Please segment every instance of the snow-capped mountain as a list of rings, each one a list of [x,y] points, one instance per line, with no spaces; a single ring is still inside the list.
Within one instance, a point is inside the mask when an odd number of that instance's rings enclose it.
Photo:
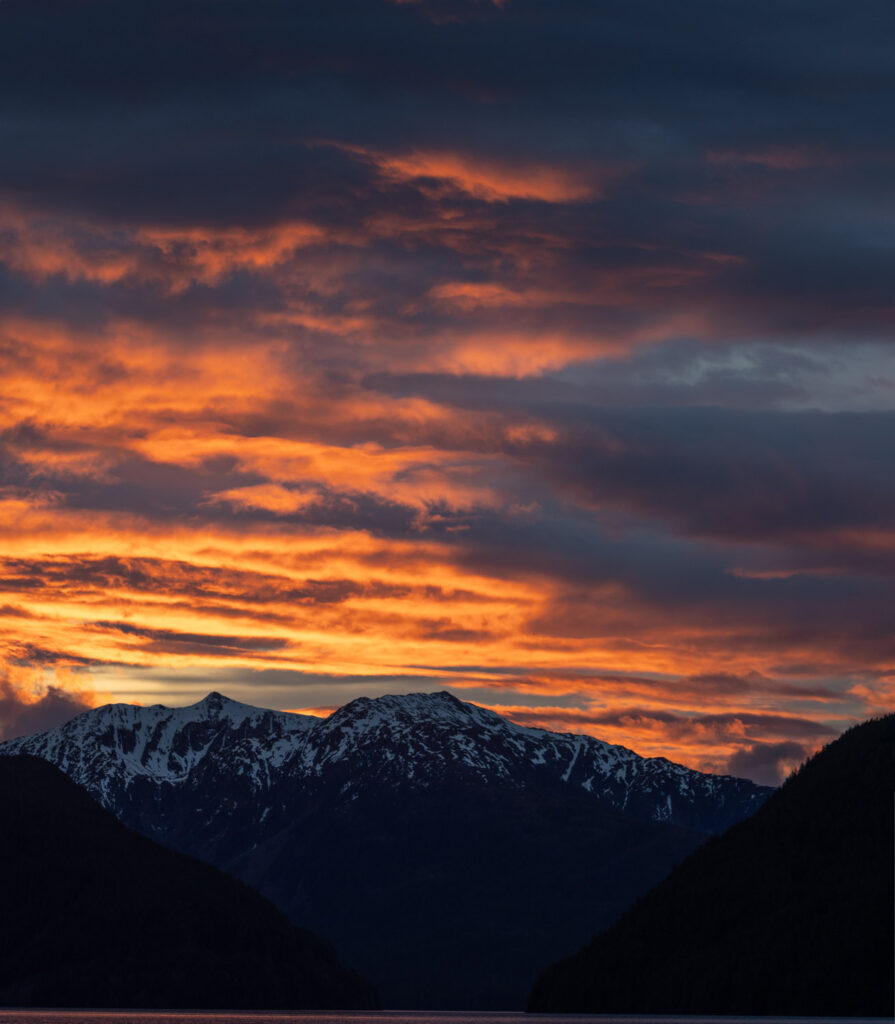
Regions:
[[[522,787],[535,781],[577,788],[639,819],[669,822],[709,832],[718,831],[755,811],[771,791],[745,780],[700,773],[660,758],[642,758],[629,749],[579,734],[561,734],[514,724],[498,714],[442,693],[355,699],[325,719],[250,707],[213,692],[193,706],[181,708],[112,704],[83,713],[61,727],[0,745],[0,753],[32,753],[55,764],[125,821],[134,789],[145,800],[148,787],[193,791],[215,779],[238,784],[240,791],[256,800],[259,814],[270,813],[266,798],[288,782],[329,789],[337,782],[340,795],[356,798],[359,788],[380,784],[425,788],[451,777],[487,784],[490,780]],[[221,807],[208,806],[206,814],[220,815]]]
[[[241,704],[213,692],[197,704],[182,708],[111,704],[83,713],[53,730],[0,744],[0,753],[32,753],[55,764],[107,806],[114,807],[115,801],[139,779],[173,785],[186,784],[194,771],[212,766],[223,773],[248,776],[261,787],[269,780],[269,770],[275,771],[303,745],[304,737],[317,720],[313,717],[261,709]]]
[[[295,922],[328,937],[352,965],[375,983],[387,1008],[521,1009],[537,969],[576,948],[613,919],[705,838],[752,814],[771,791],[745,780],[704,774],[585,736],[524,727],[444,693],[357,699],[324,719],[249,707],[213,693],[195,705],[177,709],[112,705],[86,712],[55,730],[0,745],[0,754],[24,752],[38,755],[60,767],[126,824],[158,841],[211,862],[262,892]]]

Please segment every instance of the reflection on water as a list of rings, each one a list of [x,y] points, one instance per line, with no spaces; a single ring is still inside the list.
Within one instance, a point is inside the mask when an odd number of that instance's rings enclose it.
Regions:
[[[0,1024],[178,1024],[283,1024],[287,1022],[333,1024],[555,1024],[587,1024],[592,1021],[601,1024],[660,1024],[667,1021],[675,1024],[736,1024],[748,1022],[799,1024],[821,1024],[840,1021],[850,1024],[879,1024],[880,1018],[781,1017],[601,1015],[597,1016],[531,1015],[515,1013],[441,1011],[437,1012],[416,1011],[344,1012],[333,1011],[294,1013],[256,1012],[95,1010],[64,1010],[0,1009]]]

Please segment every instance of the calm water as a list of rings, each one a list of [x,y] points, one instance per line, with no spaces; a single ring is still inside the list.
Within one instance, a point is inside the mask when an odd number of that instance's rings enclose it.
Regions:
[[[530,1015],[515,1013],[390,1011],[357,1013],[345,1012],[311,1012],[294,1014],[272,1013],[254,1013],[85,1010],[0,1010],[0,1024],[180,1024],[308,1024],[319,1021],[323,1024],[555,1024],[586,1024],[591,1021],[600,1024],[657,1024],[735,1024],[753,1022],[768,1024],[775,1022],[818,1024],[846,1021],[850,1024],[879,1024],[880,1018],[767,1017],[679,1016],[633,1016],[608,1015],[594,1016]]]

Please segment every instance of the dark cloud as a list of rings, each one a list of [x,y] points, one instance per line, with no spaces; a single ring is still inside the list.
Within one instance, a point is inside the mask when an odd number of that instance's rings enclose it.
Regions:
[[[849,353],[838,351],[832,342],[814,349],[761,344],[738,344],[736,348],[686,341],[669,341],[664,344],[627,353],[624,358],[603,358],[570,370],[521,379],[451,374],[368,374],[362,381],[363,388],[395,396],[422,395],[455,407],[478,410],[500,408],[510,414],[581,419],[596,409],[688,408],[795,411],[806,406],[834,412],[837,400],[853,406],[863,397],[881,404],[891,398],[891,383],[887,386],[885,376],[887,362],[877,347],[850,346]],[[851,388],[843,389],[843,379],[857,362],[859,368]]]
[[[580,434],[570,431],[560,448],[545,452],[544,468],[560,483],[569,485],[585,498],[617,501],[631,511],[673,520],[688,532],[732,538],[767,539],[834,527],[876,525],[889,521],[895,505],[895,488],[879,470],[895,456],[892,414],[755,413],[721,409],[641,410],[595,414],[593,426],[581,425]]]
[[[881,124],[895,94],[895,76],[877,44],[893,14],[870,0],[834,15],[806,2],[746,9],[698,2],[686,16],[646,0],[612,11],[564,3],[452,4],[426,5],[348,0],[328,10],[286,2],[185,3],[6,2],[3,8],[0,68],[8,81],[1,124],[5,154],[0,189],[22,203],[120,222],[248,225],[305,217],[327,227],[358,225],[382,211],[425,218],[446,205],[454,212],[482,207],[470,198],[421,196],[417,188],[385,181],[350,149],[463,151],[484,160],[551,162],[598,178],[600,161],[610,159],[627,168],[591,201],[558,210],[551,204],[516,201],[489,209],[496,240],[529,230],[535,237],[560,239],[561,271],[554,280],[588,285],[595,293],[586,322],[612,322],[601,296],[601,273],[641,270],[650,265],[676,270],[675,289],[640,284],[640,310],[714,310],[724,331],[798,334],[840,323],[847,312],[849,331],[889,330],[891,258],[875,210],[890,195],[892,143]],[[711,276],[701,286],[680,276],[700,267]],[[625,318],[642,318],[630,304]]]
[[[246,656],[282,651],[288,645],[288,641],[276,637],[226,635],[193,633],[165,629],[136,626],[125,622],[98,621],[95,625],[96,630],[108,630],[136,638],[142,650],[157,653],[174,653],[224,657],[233,655]]]
[[[728,772],[735,776],[750,778],[761,784],[777,786],[797,767],[815,751],[811,746],[792,741],[784,741],[777,743],[756,743],[734,753],[728,761]]]
[[[0,677],[0,742],[54,728],[94,706],[78,693],[57,685],[48,685],[40,695],[26,695],[24,689],[13,684],[4,672]]]
[[[484,642],[494,639],[496,635],[494,631],[483,629],[475,630],[456,626],[449,618],[436,619],[438,620],[424,619],[418,621],[419,634],[422,639],[436,640],[459,643],[473,643]]]
[[[189,598],[201,598],[205,601],[228,600],[260,605],[271,603],[305,606],[334,605],[358,598],[418,599],[437,602],[480,602],[483,597],[471,591],[425,584],[419,586],[401,585],[380,580],[324,579],[308,578],[299,586],[287,576],[271,573],[195,565],[184,561],[116,556],[97,558],[85,556],[48,559],[3,559],[0,590],[13,591],[42,589],[63,591],[70,594],[102,590],[142,592]],[[0,609],[3,615],[27,615],[26,610],[4,604]]]
[[[815,739],[820,736],[837,736],[837,730],[815,720],[783,715],[744,711],[684,715],[678,712],[653,708],[620,706],[606,711],[593,711],[558,708],[550,710],[551,719],[579,725],[608,726],[631,728],[635,731],[651,725],[660,725],[665,735],[678,739],[702,736],[704,740],[745,736],[750,739],[780,736]],[[514,711],[513,716],[516,721],[533,720],[545,717],[542,709],[534,712]]]

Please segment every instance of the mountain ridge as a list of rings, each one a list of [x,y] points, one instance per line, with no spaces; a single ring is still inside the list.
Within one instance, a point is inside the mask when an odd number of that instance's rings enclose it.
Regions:
[[[562,733],[516,724],[493,711],[462,701],[448,692],[357,698],[323,718],[254,707],[213,692],[194,704],[182,708],[112,704],[88,710],[56,729],[0,743],[0,754],[31,753],[55,763],[105,805],[114,804],[139,776],[161,785],[184,783],[206,758],[212,762],[226,741],[230,768],[241,766],[259,792],[270,788],[277,774],[321,776],[350,750],[389,750],[385,758],[369,757],[366,769],[378,777],[393,777],[403,764],[404,780],[422,785],[446,764],[486,779],[495,774],[508,778],[521,769],[533,769],[586,791],[638,816],[715,832],[759,806],[772,789],[733,777],[702,773],[662,758],[644,758],[624,746],[610,744],[584,734]],[[453,726],[462,731],[422,736],[421,725]],[[723,812],[728,800],[734,804],[730,816]],[[394,742],[397,738],[403,748],[399,758]]]
[[[358,698],[324,718],[254,708],[213,693],[185,709],[112,705],[88,711],[53,731],[0,745],[0,754],[23,750],[52,760],[131,827],[157,841],[212,863],[249,884],[281,909],[293,923],[325,936],[378,990],[389,1008],[520,1009],[538,968],[587,941],[597,923],[607,924],[709,835],[752,813],[771,791],[745,780],[707,775],[586,736],[523,727],[447,693]]]

